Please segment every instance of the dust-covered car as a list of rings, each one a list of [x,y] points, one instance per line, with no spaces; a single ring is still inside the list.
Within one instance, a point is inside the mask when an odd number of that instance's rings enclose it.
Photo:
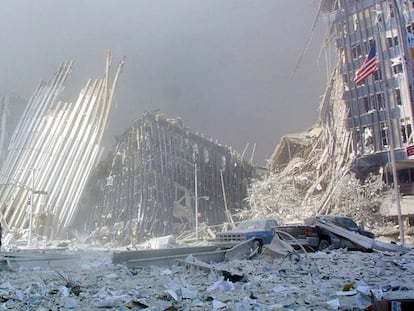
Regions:
[[[221,232],[217,233],[215,241],[218,246],[223,247],[231,247],[239,243],[252,239],[254,248],[258,247],[260,251],[264,244],[270,244],[274,236],[273,228],[278,227],[278,222],[274,219],[251,219],[244,221],[240,222],[235,229]]]

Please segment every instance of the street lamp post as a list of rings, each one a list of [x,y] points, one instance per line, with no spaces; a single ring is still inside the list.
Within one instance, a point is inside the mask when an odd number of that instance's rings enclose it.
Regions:
[[[32,236],[33,216],[33,209],[34,183],[34,174],[36,169],[35,168],[31,168],[30,170],[31,174],[30,200],[29,201],[30,204],[29,209],[29,226],[28,239],[27,246],[30,247],[31,245],[32,240]]]
[[[195,202],[195,223],[196,237],[196,241],[198,241],[198,181],[197,170],[198,172],[197,166],[197,162],[194,156],[194,178],[195,186],[194,184]]]

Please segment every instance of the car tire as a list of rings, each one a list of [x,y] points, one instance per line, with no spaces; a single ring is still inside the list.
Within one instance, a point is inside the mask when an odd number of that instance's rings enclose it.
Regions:
[[[320,251],[328,249],[330,246],[330,245],[329,241],[325,240],[320,240],[319,244],[318,245],[318,250]]]

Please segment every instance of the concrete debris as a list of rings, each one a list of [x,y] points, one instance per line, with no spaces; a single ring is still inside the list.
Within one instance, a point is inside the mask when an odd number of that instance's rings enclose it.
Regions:
[[[241,219],[273,217],[284,223],[300,222],[311,216],[317,215],[332,214],[350,216],[366,228],[376,233],[389,225],[393,220],[384,216],[381,210],[385,206],[389,209],[392,205],[390,186],[384,184],[381,172],[366,172],[356,171],[353,165],[355,157],[352,151],[352,139],[351,134],[346,128],[343,120],[347,119],[347,109],[342,99],[342,79],[339,69],[333,72],[321,104],[319,120],[308,132],[284,136],[268,163],[269,175],[255,179],[248,191],[249,208],[236,215]]]
[[[375,252],[371,253],[340,250],[303,254],[299,254],[299,260],[287,260],[281,257],[272,257],[263,253],[253,259],[237,259],[210,264],[203,263],[211,269],[201,269],[194,265],[185,266],[182,262],[165,266],[149,266],[129,269],[126,264],[111,264],[111,252],[81,248],[76,252],[77,258],[75,262],[62,268],[61,275],[70,276],[72,283],[80,286],[80,291],[74,291],[55,269],[45,266],[34,269],[34,267],[22,267],[17,271],[1,270],[0,293],[3,309],[25,310],[29,304],[34,310],[55,310],[59,309],[94,310],[109,308],[120,310],[136,309],[157,310],[211,310],[215,308],[226,310],[363,310],[370,306],[374,300],[396,300],[414,297],[414,251],[410,250],[404,254]],[[309,259],[318,268],[311,272],[303,267]],[[189,262],[197,263],[194,259],[188,258]],[[379,266],[383,272],[377,275]],[[219,271],[229,272],[227,276]],[[243,280],[236,277],[244,276]]]
[[[294,248],[287,242],[280,239],[278,235],[275,235],[270,244],[267,244],[263,246],[265,254],[269,254],[273,257],[285,257],[290,254],[294,252]]]
[[[321,220],[316,220],[314,224],[325,229],[358,245],[367,250],[387,251],[391,251],[403,253],[408,251],[408,249],[401,245],[383,242],[377,239],[372,239],[346,229],[329,222],[325,222]]]
[[[79,259],[79,256],[72,254],[44,252],[28,252],[24,251],[22,252],[0,252],[0,262],[7,263],[7,270],[17,271],[24,267],[50,267],[57,268],[64,267],[71,264],[75,261]]]
[[[247,240],[236,245],[231,248],[226,250],[225,255],[225,260],[244,259],[251,258],[257,255],[259,251],[259,247],[253,248],[255,244],[254,242],[254,238],[250,238],[252,239]]]

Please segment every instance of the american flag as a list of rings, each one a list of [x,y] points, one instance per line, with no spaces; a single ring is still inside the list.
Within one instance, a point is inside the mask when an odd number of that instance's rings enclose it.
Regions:
[[[378,56],[376,52],[376,48],[375,43],[374,43],[371,48],[362,65],[358,71],[356,73],[356,77],[355,75],[354,81],[356,84],[360,84],[369,76],[375,72],[379,69],[379,60]]]

